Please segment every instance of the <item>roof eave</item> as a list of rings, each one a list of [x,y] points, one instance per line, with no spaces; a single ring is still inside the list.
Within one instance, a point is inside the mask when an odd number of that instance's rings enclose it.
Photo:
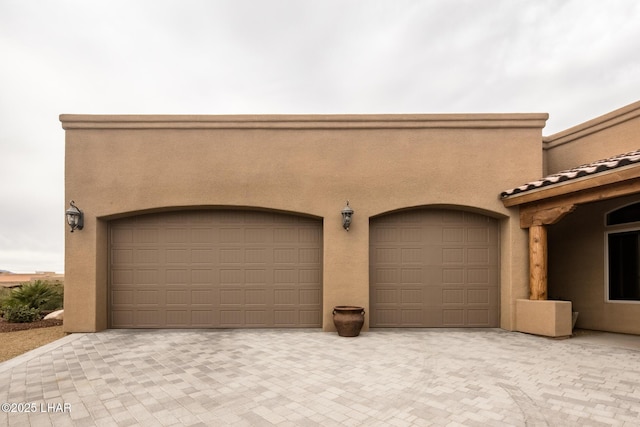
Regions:
[[[526,191],[505,197],[502,200],[505,207],[512,207],[568,195],[587,190],[591,190],[600,187],[640,178],[640,164],[636,163],[602,172],[570,180],[548,185],[543,187]]]

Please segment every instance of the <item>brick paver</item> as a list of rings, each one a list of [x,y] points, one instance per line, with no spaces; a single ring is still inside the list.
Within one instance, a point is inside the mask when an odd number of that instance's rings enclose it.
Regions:
[[[580,339],[555,340],[500,330],[402,329],[368,331],[353,339],[313,330],[271,330],[109,331],[93,334],[76,334],[0,365],[0,402],[17,405],[28,403],[35,413],[0,413],[0,424],[22,426],[154,426],[267,425],[290,426],[431,426],[578,426],[636,426],[640,424],[640,350]]]

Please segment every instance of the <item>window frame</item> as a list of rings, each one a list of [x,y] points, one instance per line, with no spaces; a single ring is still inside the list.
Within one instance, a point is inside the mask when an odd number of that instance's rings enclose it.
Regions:
[[[624,300],[610,299],[609,272],[609,260],[610,256],[609,251],[609,236],[612,234],[618,234],[628,232],[638,232],[640,235],[640,220],[626,223],[612,225],[608,225],[607,221],[609,214],[631,205],[640,204],[640,201],[636,201],[617,207],[607,212],[605,212],[603,220],[605,229],[604,238],[604,292],[605,303],[620,304],[640,304],[640,299],[636,300]]]

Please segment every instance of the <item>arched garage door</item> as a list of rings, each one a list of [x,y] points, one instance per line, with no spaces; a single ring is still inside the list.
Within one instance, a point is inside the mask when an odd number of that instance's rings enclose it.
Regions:
[[[143,215],[114,221],[110,225],[110,244],[109,323],[111,328],[250,328],[273,327],[321,327],[322,296],[321,282],[322,260],[322,226],[319,220],[271,212],[227,210],[201,210]]]
[[[483,215],[463,211],[439,209],[420,209],[385,215],[371,220],[370,235],[370,327],[499,327],[499,236],[498,221]]]

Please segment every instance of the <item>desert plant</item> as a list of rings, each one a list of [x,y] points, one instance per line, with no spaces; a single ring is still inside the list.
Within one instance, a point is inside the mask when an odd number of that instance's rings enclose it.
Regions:
[[[49,284],[53,292],[52,297],[45,303],[40,307],[40,310],[45,312],[58,310],[63,308],[64,288],[63,284],[59,283]]]
[[[9,298],[11,291],[11,289],[7,288],[0,287],[0,307],[3,305],[5,300]]]
[[[20,287],[12,290],[8,298],[3,301],[3,309],[10,307],[23,306],[40,311],[47,309],[52,305],[58,308],[62,305],[62,297],[61,292],[57,292],[55,288],[45,281],[38,280],[24,284]]]
[[[40,316],[39,310],[29,307],[25,305],[11,305],[3,307],[3,316],[8,322],[15,323],[29,323],[34,321],[39,320]]]

